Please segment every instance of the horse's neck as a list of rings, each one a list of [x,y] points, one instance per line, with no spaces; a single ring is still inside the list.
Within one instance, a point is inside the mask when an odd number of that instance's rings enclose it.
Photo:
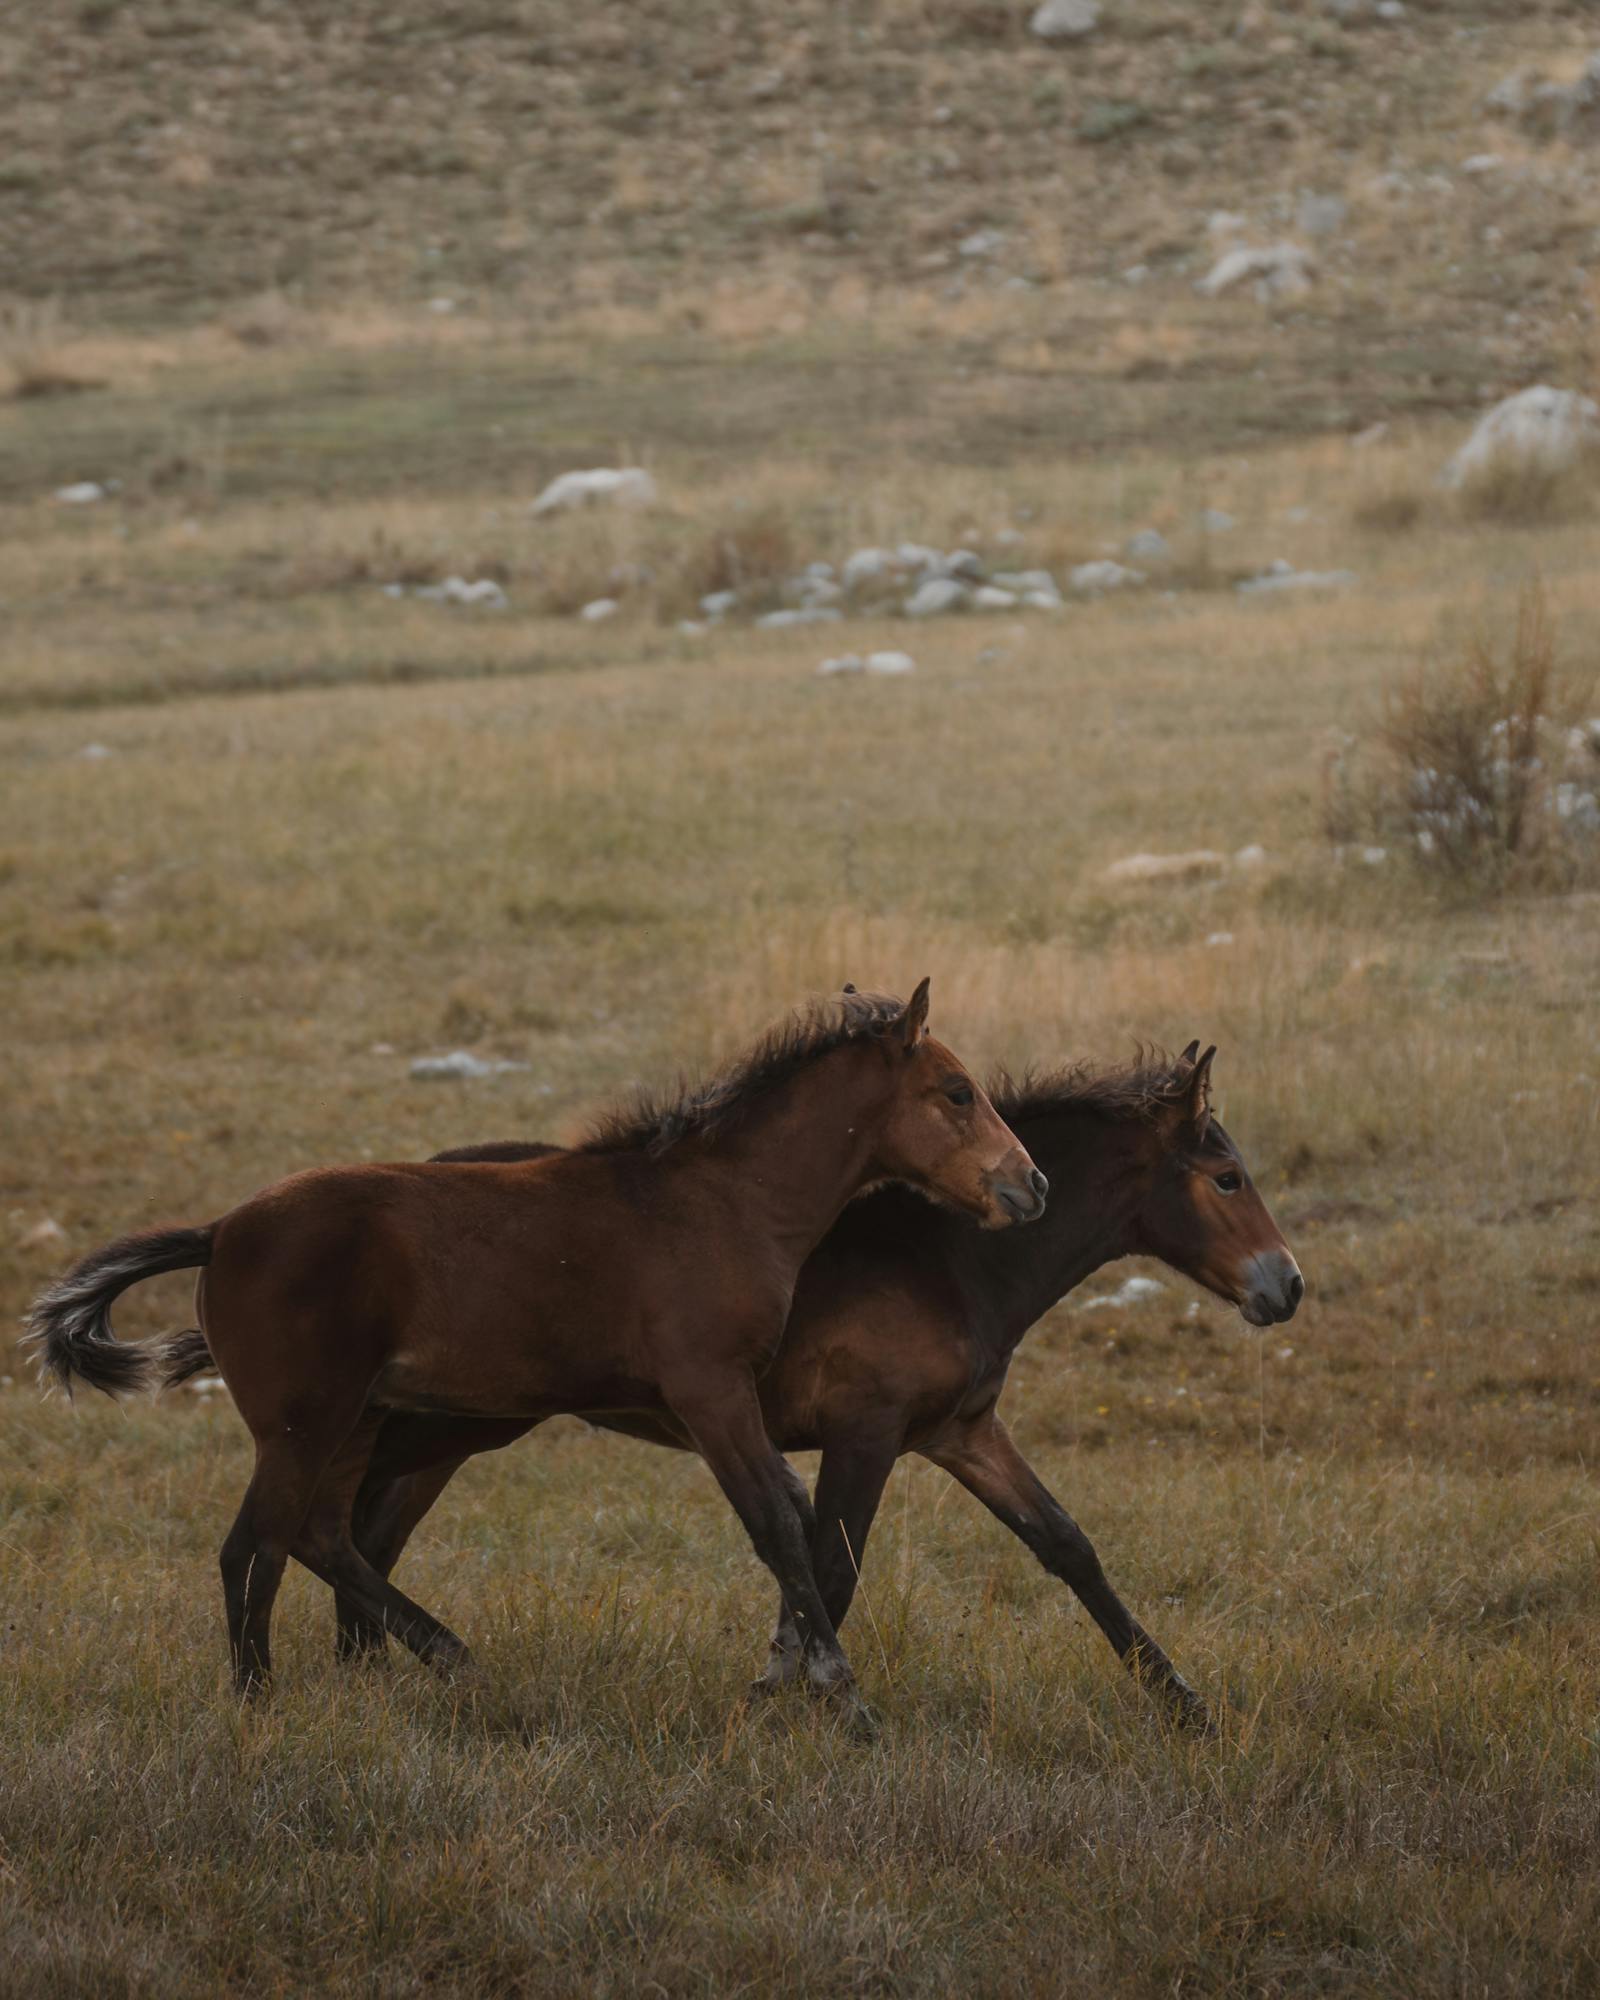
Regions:
[[[972,1332],[999,1357],[1008,1354],[1044,1313],[1103,1264],[1130,1253],[1134,1243],[1134,1224],[1153,1162],[1148,1133],[1138,1123],[1068,1106],[1012,1121],[1018,1136],[1053,1187],[1043,1217],[1023,1228],[988,1235],[953,1223],[947,1233],[952,1263],[967,1295]]]
[[[795,1272],[824,1236],[846,1204],[871,1178],[889,1093],[875,1052],[848,1046],[829,1053],[742,1109],[732,1130],[710,1141],[703,1156],[707,1170],[728,1180],[746,1234],[765,1233],[793,1263]]]

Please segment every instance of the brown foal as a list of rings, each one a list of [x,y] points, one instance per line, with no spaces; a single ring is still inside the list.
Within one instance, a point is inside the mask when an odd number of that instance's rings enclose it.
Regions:
[[[1181,1057],[1097,1073],[1081,1067],[994,1087],[997,1107],[1056,1185],[1046,1219],[1019,1238],[986,1239],[895,1188],[865,1195],[843,1213],[803,1269],[781,1351],[759,1386],[767,1432],[782,1450],[822,1449],[814,1503],[792,1470],[792,1500],[804,1521],[826,1614],[836,1628],[847,1613],[880,1497],[895,1458],[914,1450],[946,1469],[1076,1593],[1123,1662],[1187,1725],[1207,1727],[1207,1707],[1109,1585],[1093,1545],[1028,1464],[996,1412],[1014,1350],[1032,1324],[1102,1264],[1134,1253],[1156,1257],[1227,1301],[1258,1327],[1292,1318],[1305,1288],[1298,1268],[1230,1137],[1210,1112],[1210,1052],[1192,1044]],[[467,1456],[508,1444],[529,1427],[397,1414],[384,1424],[356,1507],[356,1539],[375,1567],[388,1574],[420,1520]],[[804,1625],[784,1608],[760,1690],[783,1686],[802,1666]],[[682,1449],[694,1440],[662,1416],[604,1415],[602,1426]],[[339,1596],[341,1655],[383,1646],[383,1628]],[[511,1141],[446,1156],[524,1158],[551,1150]],[[173,1379],[207,1365],[200,1346]]]
[[[874,1181],[904,1180],[991,1229],[1038,1217],[1048,1185],[956,1056],[926,1033],[927,980],[908,1004],[854,993],[788,1022],[711,1085],[613,1116],[578,1150],[518,1163],[393,1165],[312,1170],[274,1185],[205,1227],[126,1238],[84,1259],[37,1302],[30,1326],[46,1372],[115,1391],[167,1373],[192,1336],[146,1351],[117,1344],[108,1325],[111,1300],[142,1276],[197,1265],[199,1330],[256,1442],[256,1469],[221,1559],[236,1684],[247,1694],[267,1683],[271,1607],[290,1554],[330,1584],[347,1606],[437,1665],[462,1664],[464,1644],[367,1561],[352,1535],[352,1507],[385,1422],[398,1410],[535,1424],[559,1412],[660,1421],[704,1456],[792,1608],[807,1683],[860,1713],[854,1682],[818,1589],[786,1466],[764,1426],[756,1380],[777,1355],[800,1267],[848,1200]]]

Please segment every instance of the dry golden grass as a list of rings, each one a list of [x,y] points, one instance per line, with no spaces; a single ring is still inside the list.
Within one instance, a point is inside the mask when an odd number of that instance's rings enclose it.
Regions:
[[[307,1162],[412,1155],[476,1137],[565,1134],[597,1096],[723,1054],[806,989],[933,977],[937,1026],[980,1064],[1216,1039],[1220,1104],[1304,1265],[1311,1293],[1295,1324],[1259,1338],[1181,1282],[1129,1309],[1057,1307],[1023,1346],[1006,1404],[1015,1432],[1183,1670],[1228,1703],[1219,1743],[1171,1741],[1062,1593],[931,1467],[907,1462],[892,1482],[846,1638],[887,1733],[864,1751],[799,1702],[756,1724],[731,1719],[771,1617],[770,1590],[700,1468],[567,1425],[467,1473],[407,1556],[402,1580],[478,1647],[487,1687],[470,1700],[414,1668],[340,1676],[325,1591],[300,1577],[285,1591],[279,1698],[241,1719],[225,1697],[215,1551],[246,1475],[247,1446],[226,1404],[41,1406],[13,1363],[0,1391],[1,1990],[50,1995],[718,1993],[1588,1993],[1596,1989],[1597,1552],[1594,1165],[1600,1109],[1596,898],[1446,896],[1405,862],[1337,863],[1319,829],[1324,752],[1464,606],[1504,607],[1538,560],[1562,643],[1579,652],[1600,608],[1589,528],[1484,529],[1441,509],[1382,539],[1351,521],[1371,460],[1333,439],[1211,459],[1069,460],[1043,449],[990,469],[955,428],[948,452],[866,451],[841,407],[817,455],[716,464],[694,433],[777,394],[794,352],[742,349],[717,377],[650,377],[630,415],[668,498],[661,517],[528,522],[542,458],[471,463],[459,409],[404,348],[341,356],[342,402],[312,430],[325,491],[262,443],[317,402],[327,351],[286,341],[207,362],[206,397],[235,409],[220,476],[202,497],[147,491],[78,513],[19,499],[0,540],[8,644],[0,666],[0,954],[7,1003],[0,1285],[9,1321],[65,1257],[128,1227],[206,1215]],[[540,580],[649,559],[669,578],[733,522],[785,522],[799,559],[908,535],[1052,562],[1208,505],[1240,517],[1216,561],[1354,567],[1357,588],[1316,602],[1184,589],[1039,617],[679,636],[666,594],[595,630],[547,609]],[[491,618],[379,593],[388,566],[429,574],[503,564],[513,607]],[[1131,851],[1254,844],[1267,861],[1184,886],[1110,883],[1106,865]],[[144,451],[194,419],[192,380],[110,392],[108,420]],[[413,1083],[410,1056],[460,1044],[531,1065],[481,1085]],[[816,659],[842,645],[911,644],[909,680],[818,681]],[[129,1338],[179,1322],[186,1290],[169,1280],[118,1308]],[[424,499],[375,483],[385,454],[439,473]],[[496,388],[527,379],[491,344],[476,354]],[[1451,440],[1428,433],[1392,448],[1438,462]],[[25,491],[48,491],[52,431]],[[637,352],[593,357],[609,383]]]

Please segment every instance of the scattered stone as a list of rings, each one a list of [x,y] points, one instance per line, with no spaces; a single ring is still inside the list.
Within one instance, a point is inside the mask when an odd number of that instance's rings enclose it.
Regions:
[[[1372,867],[1382,866],[1387,859],[1388,848],[1375,845],[1367,845],[1358,849],[1358,857],[1365,866]]]
[[[83,505],[95,503],[107,497],[108,488],[95,481],[83,481],[67,485],[55,491],[53,498],[57,503],[65,505]]]
[[[833,603],[841,599],[844,594],[840,585],[828,578],[809,574],[793,580],[792,587],[804,603],[812,605]]]
[[[654,505],[659,497],[656,482],[648,472],[638,467],[598,468],[565,473],[552,480],[531,505],[530,512],[536,516],[599,504],[611,504],[636,508],[647,508]]]
[[[1199,524],[1204,532],[1210,534],[1218,534],[1230,532],[1237,526],[1236,518],[1224,510],[1209,507],[1201,511],[1199,518]]]
[[[52,1218],[46,1217],[24,1232],[17,1240],[19,1248],[30,1250],[53,1250],[67,1241],[67,1232]]]
[[[982,557],[977,552],[967,548],[959,548],[940,558],[937,572],[943,576],[971,582],[983,579],[986,567]]]
[[[1163,1282],[1143,1275],[1129,1276],[1115,1291],[1081,1301],[1074,1309],[1084,1312],[1106,1307],[1121,1308],[1153,1299],[1166,1291],[1167,1287]]]
[[[413,1060],[409,1067],[409,1075],[417,1080],[478,1079],[511,1072],[528,1070],[528,1063],[479,1058],[464,1050],[456,1050],[442,1056],[422,1057]]]
[[[1152,528],[1137,531],[1125,544],[1124,553],[1137,561],[1164,562],[1171,558],[1171,548],[1166,538],[1158,531]]]
[[[1266,849],[1262,845],[1253,843],[1240,848],[1233,856],[1233,865],[1238,868],[1249,870],[1259,868],[1265,865],[1268,858]]]
[[[815,605],[776,610],[758,617],[754,622],[760,629],[784,629],[822,622],[837,622],[842,614],[833,606]]]
[[[678,621],[677,629],[681,635],[689,637],[697,637],[705,635],[710,629],[710,624],[704,621],[689,619],[682,619]]]
[[[1023,594],[1021,601],[1025,607],[1042,610],[1059,611],[1064,608],[1064,601],[1058,592],[1053,589],[1049,591],[1037,590],[1029,591]]]
[[[1389,421],[1380,419],[1352,436],[1350,442],[1353,449],[1364,450],[1379,442],[1389,434]]]
[[[700,601],[700,610],[709,619],[714,621],[720,619],[736,608],[738,601],[738,591],[730,589],[706,594]]]
[[[1485,152],[1471,155],[1461,163],[1460,171],[1464,174],[1472,176],[1484,176],[1497,171],[1503,164],[1502,156],[1492,152]]]
[[[824,659],[818,664],[817,675],[826,677],[844,674],[860,674],[864,669],[863,657],[855,652]]]
[[[1440,479],[1445,486],[1458,489],[1502,468],[1560,473],[1600,449],[1600,405],[1578,393],[1538,384],[1503,400],[1481,418],[1467,442],[1448,463]]]
[[[882,650],[870,653],[865,660],[865,670],[869,675],[888,676],[904,675],[915,670],[915,662],[912,656],[901,650]]]
[[[992,227],[985,227],[973,232],[961,240],[957,248],[962,257],[972,259],[985,259],[995,257],[1005,247],[1007,239],[1004,232]]]
[[[907,616],[923,617],[947,614],[961,608],[967,601],[969,593],[965,585],[954,578],[930,577],[905,601],[904,610]]]
[[[1077,565],[1069,572],[1069,586],[1076,594],[1096,596],[1141,585],[1147,580],[1144,572],[1127,567],[1111,560],[1100,560]]]
[[[1211,212],[1205,225],[1208,236],[1219,237],[1240,234],[1248,225],[1247,218],[1243,213],[1219,209]]]
[[[111,747],[99,741],[92,741],[83,746],[76,754],[80,759],[86,761],[102,761],[114,755]]]
[[[439,295],[428,299],[428,310],[437,315],[447,315],[455,313],[458,308],[457,300],[447,295]]]
[[[1064,43],[1083,39],[1093,33],[1099,24],[1101,12],[1099,0],[1041,0],[1030,18],[1030,30],[1036,36],[1052,43]]]
[[[1245,282],[1254,279],[1257,296],[1264,301],[1296,297],[1310,291],[1316,266],[1308,252],[1293,244],[1281,243],[1265,247],[1238,246],[1224,253],[1194,288],[1204,297],[1217,297]]]
[[[1301,196],[1296,213],[1296,225],[1302,234],[1315,237],[1329,237],[1343,227],[1348,218],[1348,203],[1337,195],[1323,195],[1307,192]]]
[[[1226,931],[1217,931],[1208,935],[1205,941],[1207,948],[1220,948],[1231,946],[1235,941],[1233,933]]]
[[[1130,286],[1140,286],[1150,277],[1150,268],[1148,264],[1141,263],[1125,268],[1121,274],[1123,281]]]
[[[1032,593],[1045,593],[1059,599],[1059,589],[1051,572],[1043,569],[1032,569],[1023,571],[995,572],[991,580],[994,585],[1025,595]]]
[[[983,585],[973,591],[971,601],[974,608],[981,610],[1007,610],[1017,608],[1019,599],[1016,593],[994,585]]]
[[[1265,572],[1238,582],[1235,587],[1238,594],[1255,595],[1314,590],[1346,589],[1356,581],[1354,573],[1347,570],[1320,572],[1296,570],[1293,565],[1280,558]]]
[[[1146,853],[1135,854],[1112,864],[1106,869],[1104,879],[1111,882],[1136,882],[1189,879],[1224,873],[1228,864],[1221,851],[1202,849],[1162,855]]]
[[[940,551],[930,546],[908,542],[900,545],[894,553],[894,562],[901,569],[927,575],[937,574],[943,558]]]
[[[601,598],[589,602],[582,606],[578,614],[581,620],[593,624],[602,622],[616,615],[620,608],[619,602],[612,598]]]
[[[501,610],[508,608],[508,599],[501,585],[493,579],[481,578],[470,582],[459,576],[452,575],[436,585],[419,586],[413,594],[421,600]]]
[[[897,560],[890,552],[877,547],[859,549],[849,557],[843,566],[842,579],[846,591],[853,591],[870,582],[879,581],[893,574]]]

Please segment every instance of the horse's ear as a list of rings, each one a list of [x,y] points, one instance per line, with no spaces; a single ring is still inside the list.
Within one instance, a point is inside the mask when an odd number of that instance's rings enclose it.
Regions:
[[[912,1052],[926,1035],[930,981],[930,977],[924,977],[917,986],[910,1001],[894,1026],[893,1033],[907,1053]]]
[[[1210,1120],[1211,1106],[1210,1069],[1217,1048],[1213,1045],[1199,1055],[1185,1081],[1182,1102],[1186,1121],[1198,1136],[1203,1136]]]
[[[853,982],[846,981],[842,988],[842,993],[847,996],[852,996],[856,995],[858,990]]]
[[[1179,1057],[1178,1062],[1179,1067],[1186,1067],[1195,1063],[1199,1055],[1200,1045],[1198,1039],[1194,1039],[1187,1046]]]

